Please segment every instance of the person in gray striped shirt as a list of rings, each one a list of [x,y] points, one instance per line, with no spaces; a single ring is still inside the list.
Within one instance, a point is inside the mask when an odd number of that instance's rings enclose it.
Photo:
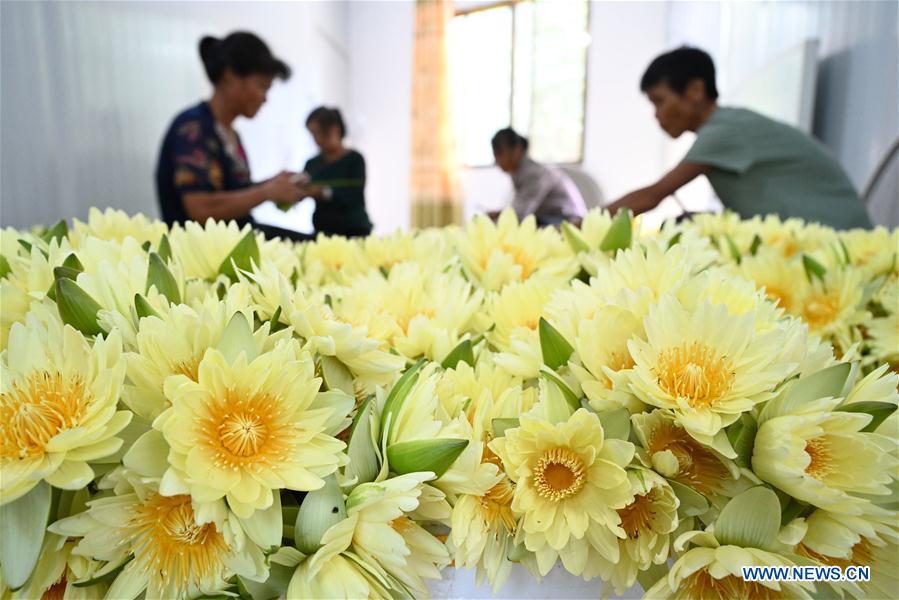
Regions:
[[[579,222],[585,213],[584,202],[573,183],[559,170],[537,163],[528,156],[528,140],[509,127],[497,132],[491,140],[494,155],[497,166],[511,176],[515,193],[512,206],[520,221],[533,213],[539,226],[557,226],[563,221]],[[490,216],[495,219],[499,213],[491,213]]]

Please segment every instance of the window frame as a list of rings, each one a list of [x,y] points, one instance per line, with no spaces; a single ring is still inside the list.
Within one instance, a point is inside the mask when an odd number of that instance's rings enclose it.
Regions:
[[[516,27],[515,10],[517,5],[529,2],[535,3],[539,0],[498,0],[491,2],[487,2],[482,5],[461,9],[454,10],[453,18],[503,7],[512,8],[511,39],[510,51],[511,57],[509,106],[510,126],[514,119],[515,60],[516,46]],[[587,106],[590,77],[590,48],[593,39],[586,48],[583,79],[584,84],[582,93],[583,111],[582,124],[578,154],[579,158],[575,161],[550,163],[556,165],[581,167],[584,162],[588,116]],[[592,12],[590,0],[586,0],[587,11],[586,28],[585,33],[591,36]],[[481,165],[470,165],[460,160],[461,166],[466,169],[476,169],[495,168],[495,164]]]

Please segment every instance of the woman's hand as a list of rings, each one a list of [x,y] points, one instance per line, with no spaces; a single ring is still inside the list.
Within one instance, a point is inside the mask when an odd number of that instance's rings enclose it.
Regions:
[[[283,170],[281,173],[264,182],[263,184],[265,192],[268,198],[276,202],[280,205],[291,204],[295,203],[304,197],[303,189],[295,183],[295,178],[297,174]]]

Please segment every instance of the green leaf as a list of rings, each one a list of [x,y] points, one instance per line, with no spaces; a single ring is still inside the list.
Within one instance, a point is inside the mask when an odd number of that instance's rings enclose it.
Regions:
[[[245,235],[235,246],[223,261],[218,270],[218,273],[225,275],[232,281],[238,281],[237,269],[248,271],[252,269],[253,262],[258,265],[260,261],[260,254],[254,231],[250,230]]]
[[[282,313],[282,307],[278,306],[275,311],[272,315],[269,321],[270,325],[270,332],[274,333],[283,329],[288,326],[280,322],[280,318]]]
[[[347,452],[351,462],[345,466],[344,474],[349,479],[356,478],[356,485],[373,481],[377,477],[380,467],[377,449],[375,445],[376,434],[372,431],[374,406],[373,397],[366,400],[359,408],[352,424],[348,443]]]
[[[567,221],[562,221],[561,228],[563,235],[570,246],[575,253],[585,252],[589,252],[590,248],[588,244],[581,235],[579,231]]]
[[[762,238],[757,234],[753,238],[749,250],[750,255],[755,256],[758,250],[762,243]]]
[[[166,262],[170,261],[172,257],[172,252],[170,243],[167,234],[163,234],[160,240],[158,251],[159,256]]]
[[[104,333],[97,320],[97,313],[101,308],[99,304],[73,281],[66,278],[58,278],[55,284],[56,301],[59,313],[63,322],[72,326],[86,335],[96,335]]]
[[[446,439],[432,439],[414,440],[395,443],[387,447],[387,456],[389,464],[391,470],[399,474],[430,471],[438,478],[444,474],[467,446],[470,441],[465,439],[448,438]]]
[[[321,356],[320,363],[322,376],[324,387],[323,392],[334,389],[342,391],[350,396],[355,397],[354,380],[352,373],[341,361],[334,357],[330,356]]]
[[[145,252],[150,252],[152,246],[149,240],[146,240],[141,246],[142,250]]]
[[[755,437],[758,430],[758,425],[754,418],[748,413],[743,413],[740,420],[729,427],[727,431],[727,436],[730,443],[737,455],[735,461],[739,467],[751,468],[751,460]]]
[[[849,251],[843,240],[838,238],[839,245],[842,251],[842,258],[845,264],[850,264],[851,260]]]
[[[148,262],[148,271],[145,291],[148,292],[152,286],[156,287],[157,291],[166,297],[170,303],[176,304],[180,304],[181,298],[177,283],[174,277],[158,253],[150,252]]]
[[[600,244],[600,250],[605,251],[615,251],[629,248],[632,242],[632,232],[631,211],[628,209],[618,211],[608,231]]]
[[[864,432],[872,432],[888,417],[898,409],[896,405],[888,402],[872,401],[864,401],[841,406],[837,410],[842,412],[859,413],[865,413],[872,416],[872,421],[860,431]]]
[[[342,493],[333,473],[324,479],[325,483],[322,488],[307,493],[299,509],[294,529],[294,537],[297,549],[310,556],[321,547],[321,538],[327,530],[347,517],[346,508]]]
[[[46,531],[51,507],[51,487],[45,481],[41,481],[26,494],[11,502],[0,506],[0,562],[4,583],[13,590],[21,588],[28,580],[38,560]]]
[[[556,385],[559,390],[572,411],[575,411],[581,407],[581,402],[567,384],[553,372],[541,367],[540,374],[546,380]]]
[[[139,293],[135,295],[134,301],[135,309],[138,319],[150,316],[160,317],[160,316],[144,297]]]
[[[460,361],[464,362],[473,367],[475,363],[472,342],[470,339],[466,339],[456,346],[444,359],[441,363],[441,366],[446,369],[454,369]]]
[[[682,231],[678,231],[669,241],[667,245],[667,248],[671,249],[670,248],[679,243],[682,237],[683,232]]]
[[[729,234],[725,234],[725,239],[731,256],[738,265],[741,261],[741,254],[736,244],[732,238]]]
[[[574,349],[568,341],[551,325],[541,316],[538,328],[542,354],[544,363],[551,369],[555,370],[567,363]]]
[[[494,418],[492,421],[493,437],[503,437],[508,429],[516,428],[520,426],[519,418]]]
[[[631,424],[629,411],[625,408],[621,408],[613,410],[600,412],[597,415],[602,425],[606,439],[628,440],[630,433]]]
[[[254,600],[275,600],[281,597],[285,592],[295,571],[296,567],[290,567],[280,564],[274,563],[270,565],[270,574],[268,578],[265,582],[257,582],[238,575],[238,587],[242,597]]]
[[[730,500],[720,513],[715,523],[715,538],[723,545],[732,545],[746,548],[769,549],[774,546],[781,522],[781,508],[776,493],[765,486],[757,486],[747,490]]]
[[[810,505],[800,502],[792,498],[791,497],[785,508],[783,508],[780,523],[781,527],[785,526],[793,520],[798,517],[811,508]]]
[[[41,237],[42,240],[49,244],[54,239],[61,239],[67,236],[68,232],[67,224],[65,220],[60,220],[44,233]]]
[[[811,281],[813,277],[818,277],[822,282],[826,273],[826,268],[820,263],[806,254],[802,254],[802,258],[803,264],[809,281]]]
[[[385,402],[381,418],[381,430],[382,434],[387,436],[388,443],[392,442],[393,435],[396,425],[395,413],[399,411],[406,398],[416,382],[419,375],[418,371],[425,365],[426,359],[422,358],[406,371],[393,387],[390,392]],[[389,424],[388,428],[388,419],[390,419]]]
[[[54,280],[47,292],[47,296],[54,301],[56,300],[56,280],[62,278],[76,281],[80,271],[64,266],[60,266],[53,269]]]
[[[248,364],[258,356],[258,351],[248,321],[242,313],[238,312],[233,315],[222,336],[217,346],[217,348],[224,356],[228,363],[233,363],[241,353],[245,353]]]
[[[680,502],[678,509],[678,514],[682,517],[688,517],[699,516],[707,512],[710,506],[706,497],[693,489],[681,483],[669,479],[668,482],[678,498]]]

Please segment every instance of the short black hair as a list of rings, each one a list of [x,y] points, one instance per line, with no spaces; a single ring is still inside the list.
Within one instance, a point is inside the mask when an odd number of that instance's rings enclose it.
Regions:
[[[667,83],[677,94],[683,94],[690,82],[698,78],[705,83],[706,96],[711,100],[715,100],[719,97],[715,79],[715,65],[709,54],[698,48],[684,46],[658,56],[654,59],[641,77],[640,90],[645,93],[651,88],[661,83]]]
[[[343,119],[340,110],[336,108],[331,108],[324,106],[320,106],[312,111],[308,116],[306,120],[306,126],[308,127],[310,123],[314,122],[324,129],[329,129],[334,126],[338,127],[342,139],[347,135],[347,130]]]
[[[222,39],[209,36],[203,37],[199,43],[199,52],[207,75],[212,84],[217,84],[228,67],[237,75],[243,77],[254,74],[276,77],[286,80],[290,77],[291,70],[285,62],[275,57],[262,39],[250,32],[237,31]]]
[[[491,141],[494,154],[496,154],[500,151],[509,148],[523,147],[526,152],[528,148],[529,143],[527,138],[518,134],[511,126],[498,131],[493,137]]]

